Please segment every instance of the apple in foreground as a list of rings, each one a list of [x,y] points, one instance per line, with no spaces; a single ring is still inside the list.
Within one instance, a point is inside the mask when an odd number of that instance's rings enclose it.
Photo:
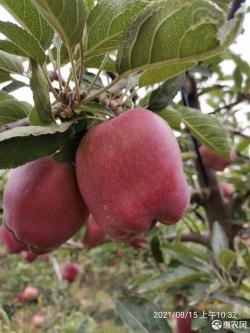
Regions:
[[[124,113],[93,128],[84,136],[77,150],[76,163],[76,168],[78,183],[82,196],[96,221],[108,237],[115,240],[128,240],[149,230],[155,219],[165,224],[174,224],[179,221],[184,214],[189,204],[190,198],[190,191],[184,175],[180,149],[172,130],[162,118],[150,111],[143,109],[135,109]]]
[[[89,212],[79,192],[76,181],[75,170],[71,163],[58,161],[47,157],[30,162],[13,170],[10,175],[4,191],[3,205],[4,207],[3,220],[5,224],[13,233],[17,239],[26,245],[34,254],[40,254],[48,252],[58,247],[74,235],[82,226],[89,216]]]

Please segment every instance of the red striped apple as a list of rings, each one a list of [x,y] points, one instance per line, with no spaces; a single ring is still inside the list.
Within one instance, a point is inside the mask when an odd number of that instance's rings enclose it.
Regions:
[[[106,235],[115,240],[128,240],[149,230],[156,219],[165,224],[174,224],[182,218],[189,204],[190,196],[190,191],[184,176],[180,149],[172,130],[162,118],[150,111],[143,109],[134,109],[119,115],[114,119],[109,120],[92,128],[83,138],[78,148],[76,160],[76,169],[79,188],[82,195],[93,216]]]

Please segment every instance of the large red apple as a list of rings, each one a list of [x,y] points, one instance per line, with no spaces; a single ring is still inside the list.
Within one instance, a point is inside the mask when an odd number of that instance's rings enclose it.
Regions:
[[[33,161],[15,169],[10,175],[4,191],[4,210],[3,219],[5,224],[13,233],[18,240],[26,244],[31,251],[37,254],[49,252],[62,244],[74,235],[88,218],[89,212],[82,199],[77,186],[74,166],[70,163],[53,160],[52,158],[45,158]]]
[[[171,129],[165,121],[154,113],[144,109],[134,109],[122,114],[115,118],[99,125],[90,130],[82,140],[77,151],[76,166],[78,184],[82,195],[96,221],[110,238],[117,240],[127,240],[150,229],[152,222],[157,219],[165,224],[173,224],[180,220],[185,212],[190,200],[190,192],[184,176],[180,150],[176,139]]]
[[[75,281],[77,278],[80,272],[79,266],[78,265],[71,262],[67,262],[64,266],[62,276],[62,278],[70,283]]]
[[[17,241],[17,240],[11,232],[3,225],[0,228],[0,240],[3,245],[8,253],[12,254],[16,254],[21,252],[26,249],[26,246],[23,244]]]
[[[106,239],[105,233],[104,232],[96,222],[92,216],[90,216],[89,220],[88,220],[86,233],[83,239],[83,244],[84,244],[86,248],[90,249],[98,246],[104,243]]]
[[[216,154],[204,145],[201,145],[199,149],[200,154],[202,158],[202,160],[205,166],[216,171],[222,171],[227,167],[234,161],[237,159],[237,153],[235,149],[233,148],[231,151],[230,159],[226,159]]]

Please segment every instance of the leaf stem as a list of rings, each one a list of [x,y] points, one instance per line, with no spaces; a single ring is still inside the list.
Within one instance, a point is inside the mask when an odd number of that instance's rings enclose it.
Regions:
[[[62,43],[61,40],[57,48],[57,59],[56,66],[58,74],[59,88],[60,92],[64,91],[63,90],[62,80],[61,69],[61,47]]]
[[[100,76],[101,73],[108,59],[109,55],[109,53],[106,53],[106,54],[103,60],[97,73],[95,77],[91,83],[87,90],[87,95],[89,95],[89,94],[93,88],[96,82]]]
[[[89,95],[91,96],[89,96],[82,101],[84,102],[80,104],[86,104],[95,99],[107,91],[111,88],[113,87],[124,78],[123,75],[121,75],[119,76],[113,81],[108,85],[102,89],[91,95],[91,92]]]
[[[77,76],[76,70],[75,63],[72,51],[69,47],[68,49],[69,55],[70,57],[71,67],[74,78],[75,84],[75,88],[76,98],[79,102],[80,98],[80,92]]]
[[[81,39],[79,46],[80,52],[80,70],[78,82],[79,82],[79,86],[80,88],[81,84],[83,78],[84,72],[84,54],[83,43]]]
[[[47,69],[45,66],[45,65],[41,67],[44,74],[46,78],[49,85],[49,88],[52,93],[54,96],[56,100],[60,101],[60,97],[56,90],[54,88],[51,82],[48,74]]]

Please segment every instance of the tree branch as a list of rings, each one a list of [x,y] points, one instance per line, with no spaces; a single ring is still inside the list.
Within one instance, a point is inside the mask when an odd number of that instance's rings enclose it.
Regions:
[[[183,234],[179,236],[175,234],[171,234],[163,238],[167,241],[170,242],[175,241],[179,239],[180,240],[183,242],[191,242],[203,245],[209,248],[210,248],[210,238],[208,234],[190,233],[186,233],[188,234]]]

